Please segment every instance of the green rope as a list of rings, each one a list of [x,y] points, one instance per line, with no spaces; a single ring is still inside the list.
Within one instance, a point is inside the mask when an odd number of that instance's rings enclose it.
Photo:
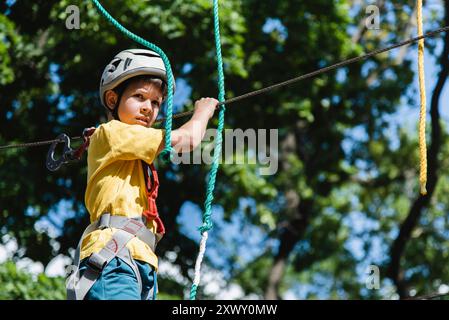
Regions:
[[[203,217],[203,224],[199,229],[202,234],[212,228],[211,215],[211,207],[214,196],[213,195],[218,167],[219,165],[219,158],[221,154],[222,142],[222,133],[224,125],[225,106],[220,104],[219,121],[217,131],[216,143],[215,145],[213,163],[210,172],[210,176],[207,187],[207,193],[205,203],[204,202],[205,210]],[[219,23],[218,0],[213,0],[214,10],[214,29],[216,52],[217,61],[218,79],[219,94],[218,97],[219,102],[225,101],[225,90],[224,79],[223,64],[221,52],[221,43],[220,38]],[[195,300],[197,291],[197,285],[193,284],[191,288],[190,297],[191,300]]]
[[[169,61],[167,57],[163,51],[158,47],[135,34],[128,30],[124,27],[107,12],[97,0],[92,0],[94,4],[100,12],[111,24],[125,35],[136,42],[158,53],[161,57],[164,63],[166,69],[167,75],[168,88],[167,103],[167,110],[166,112],[167,116],[165,122],[165,147],[161,154],[162,159],[165,163],[169,163],[173,157],[173,151],[171,145],[172,117],[173,103],[173,76],[171,66]]]

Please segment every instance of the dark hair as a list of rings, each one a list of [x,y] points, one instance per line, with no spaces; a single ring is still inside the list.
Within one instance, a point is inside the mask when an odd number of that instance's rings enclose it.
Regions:
[[[144,83],[155,85],[159,89],[160,89],[163,95],[163,99],[164,101],[167,94],[167,86],[164,80],[160,78],[152,76],[146,75],[142,75],[133,77],[126,80],[113,89],[112,90],[118,95],[117,104],[113,110],[107,109],[112,115],[114,119],[120,120],[118,114],[118,109],[123,94],[128,87],[130,85],[136,82],[141,81],[146,82]]]

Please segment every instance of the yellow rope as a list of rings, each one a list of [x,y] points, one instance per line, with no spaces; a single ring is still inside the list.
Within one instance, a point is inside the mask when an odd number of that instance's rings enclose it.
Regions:
[[[418,43],[418,62],[419,84],[421,106],[420,107],[419,132],[419,139],[420,161],[420,192],[422,196],[427,194],[426,186],[427,178],[427,162],[426,139],[426,135],[425,131],[426,127],[426,97],[425,90],[424,67],[424,39],[420,39]],[[423,34],[422,7],[422,0],[417,0],[417,18],[418,36],[424,35]]]

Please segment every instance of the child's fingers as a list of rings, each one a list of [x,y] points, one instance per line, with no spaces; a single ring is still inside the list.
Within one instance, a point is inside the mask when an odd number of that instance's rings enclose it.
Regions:
[[[204,103],[216,105],[220,102],[217,99],[209,97],[204,97],[200,99],[199,102]]]
[[[215,106],[220,102],[217,99],[208,97],[204,97],[206,98],[202,98],[198,100],[197,100],[195,104],[198,105],[208,105],[216,107]]]

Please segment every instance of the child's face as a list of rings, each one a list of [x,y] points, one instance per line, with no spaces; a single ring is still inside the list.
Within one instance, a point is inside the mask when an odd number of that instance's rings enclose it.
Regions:
[[[133,125],[136,124],[147,127],[151,127],[157,117],[163,98],[163,94],[159,88],[153,84],[141,80],[130,83],[123,93],[120,102],[118,113],[119,118],[122,122]],[[108,101],[108,96],[116,94],[112,91],[106,93],[106,98]]]

